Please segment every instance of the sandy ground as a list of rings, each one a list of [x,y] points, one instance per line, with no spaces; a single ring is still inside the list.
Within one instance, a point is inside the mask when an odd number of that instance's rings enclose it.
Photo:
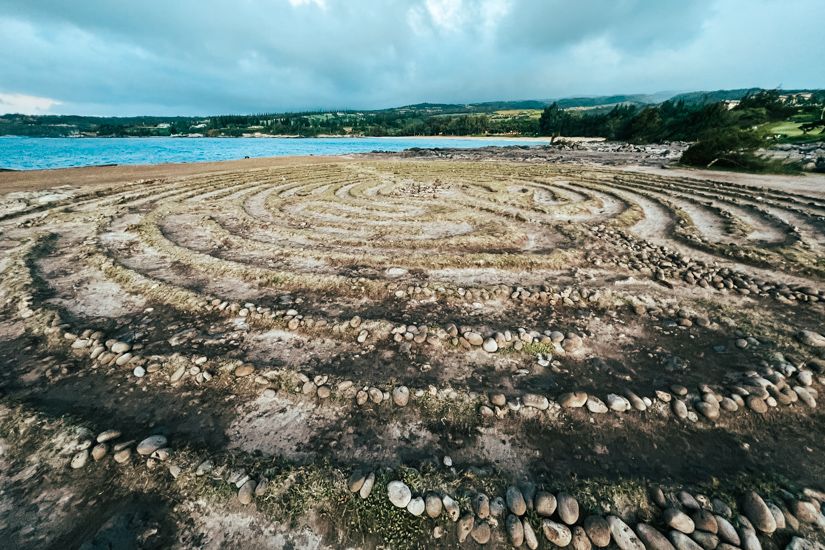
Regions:
[[[215,162],[170,164],[90,167],[8,172],[0,172],[0,194],[28,191],[37,191],[63,185],[68,185],[86,188],[105,187],[120,183],[197,175],[234,170],[254,170],[282,166],[309,165],[347,161],[350,157],[330,156],[301,156],[285,157],[258,158]]]
[[[825,331],[821,273],[803,271],[822,259],[816,255],[760,267],[745,256],[731,256],[683,236],[676,213],[655,199],[712,200],[767,224],[729,191],[704,181],[695,189],[672,175],[751,184],[754,177],[738,174],[643,168],[611,169],[572,156],[569,166],[519,163],[541,149],[508,148],[508,163],[351,158],[284,157],[205,164],[73,169],[0,175],[5,191],[39,191],[58,184],[102,191],[79,204],[26,204],[0,221],[0,293],[0,422],[17,401],[29,407],[0,438],[0,547],[63,548],[115,536],[150,540],[144,548],[384,548],[364,532],[384,526],[335,523],[357,503],[369,508],[387,496],[386,484],[364,502],[346,490],[346,480],[356,467],[382,474],[415,467],[425,481],[413,487],[416,495],[432,488],[461,498],[482,490],[500,497],[508,485],[531,480],[556,493],[569,483],[592,483],[606,491],[595,504],[574,491],[587,513],[599,513],[617,483],[650,485],[692,489],[773,475],[820,488],[825,463],[812,459],[825,453],[823,406],[778,405],[763,414],[740,407],[712,419],[698,416],[700,400],[732,395],[730,387],[747,373],[787,372],[788,387],[803,383],[786,367],[807,369],[822,351],[804,347],[795,335],[802,329]],[[166,432],[172,455],[162,465],[134,455],[122,465],[107,455],[74,471],[68,465],[76,450],[64,421],[99,432],[116,427],[128,441]],[[561,408],[564,393],[576,391],[599,399],[632,391],[650,401],[643,410],[593,413],[587,408]],[[825,204],[782,195],[772,198],[773,209],[792,212],[816,232]],[[229,474],[241,467],[257,480],[267,475],[272,483],[248,504],[241,504]],[[91,355],[93,347],[121,340],[134,346],[125,366]],[[708,206],[693,221],[703,235],[723,238],[724,224]],[[440,541],[428,537],[435,523],[422,518],[424,548],[458,548],[454,522]],[[763,185],[805,193],[817,178],[758,178]],[[674,384],[684,385],[692,419],[679,419],[669,403],[678,399]],[[469,343],[471,331],[502,343],[491,352]],[[219,465],[209,476],[195,476],[195,470],[208,457]],[[636,522],[637,501],[611,508]],[[411,390],[403,407],[389,396],[402,384]],[[508,548],[500,523],[488,548]],[[37,239],[43,243],[23,259],[12,254]],[[529,395],[548,398],[546,410],[526,406]],[[825,383],[818,371],[808,382],[823,395]],[[165,183],[121,186],[112,183],[156,179]],[[689,283],[693,274],[722,287]],[[782,546],[762,536],[765,550],[779,550]],[[357,405],[358,392],[369,390],[369,400]],[[492,396],[501,393],[510,403],[496,405]]]
[[[27,191],[36,191],[64,185],[83,187],[97,187],[142,180],[199,175],[222,171],[263,169],[278,166],[307,165],[351,161],[358,155],[342,156],[303,156],[260,158],[201,163],[68,168],[64,169],[7,172],[0,172],[0,194]],[[763,186],[825,198],[825,174],[808,174],[801,176],[756,175],[722,171],[674,168],[663,169],[651,166],[638,166],[630,164],[622,169],[671,176],[680,176],[741,184]],[[547,138],[500,138],[525,143],[548,143]],[[588,138],[570,138],[569,141],[594,142],[599,140]],[[424,139],[456,139],[449,136],[420,137]],[[461,139],[483,140],[488,138],[461,137]]]
[[[825,198],[825,174],[812,173],[796,176],[749,174],[716,170],[709,170],[674,168],[663,169],[649,166],[626,166],[625,170],[642,172],[668,176],[678,176],[738,184],[756,186],[803,194],[814,197]]]

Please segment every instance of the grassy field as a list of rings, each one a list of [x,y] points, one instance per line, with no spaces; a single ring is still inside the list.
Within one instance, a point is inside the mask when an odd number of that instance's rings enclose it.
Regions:
[[[542,111],[534,109],[513,109],[509,110],[502,110],[492,113],[491,118],[494,119],[507,119],[520,118],[539,119]]]
[[[809,115],[797,115],[783,121],[766,125],[765,128],[770,134],[782,136],[780,142],[788,143],[811,142],[821,141],[825,140],[825,133],[822,133],[822,128],[817,128],[805,134],[800,127],[803,124],[817,120]]]

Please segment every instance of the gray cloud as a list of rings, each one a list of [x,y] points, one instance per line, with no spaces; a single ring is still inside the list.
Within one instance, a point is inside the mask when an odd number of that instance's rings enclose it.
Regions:
[[[363,0],[196,0],[121,2],[102,0],[4,0],[0,5],[0,94],[46,98],[51,112],[90,114],[204,114],[330,108],[374,108],[421,102],[457,102],[759,86],[825,87],[825,74],[820,65],[825,53],[817,26],[825,14],[825,4],[817,0],[694,0],[592,0],[574,3],[563,0],[418,0],[382,2]],[[0,102],[0,109],[9,110],[9,101]]]

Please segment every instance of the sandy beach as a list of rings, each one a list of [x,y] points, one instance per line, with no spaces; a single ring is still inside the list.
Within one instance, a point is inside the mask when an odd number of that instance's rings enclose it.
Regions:
[[[69,185],[83,187],[107,186],[140,180],[150,180],[190,176],[224,171],[247,170],[256,170],[279,166],[308,165],[347,161],[348,157],[336,156],[283,156],[196,163],[182,163],[147,165],[97,166],[55,169],[0,172],[0,194],[24,191],[36,191],[63,185]]]

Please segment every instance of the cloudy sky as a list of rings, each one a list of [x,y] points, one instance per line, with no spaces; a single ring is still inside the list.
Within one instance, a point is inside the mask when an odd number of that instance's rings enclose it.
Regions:
[[[470,102],[759,87],[825,88],[824,0],[126,0],[0,0],[0,112],[118,115],[200,115],[309,109],[380,108],[423,102]]]

